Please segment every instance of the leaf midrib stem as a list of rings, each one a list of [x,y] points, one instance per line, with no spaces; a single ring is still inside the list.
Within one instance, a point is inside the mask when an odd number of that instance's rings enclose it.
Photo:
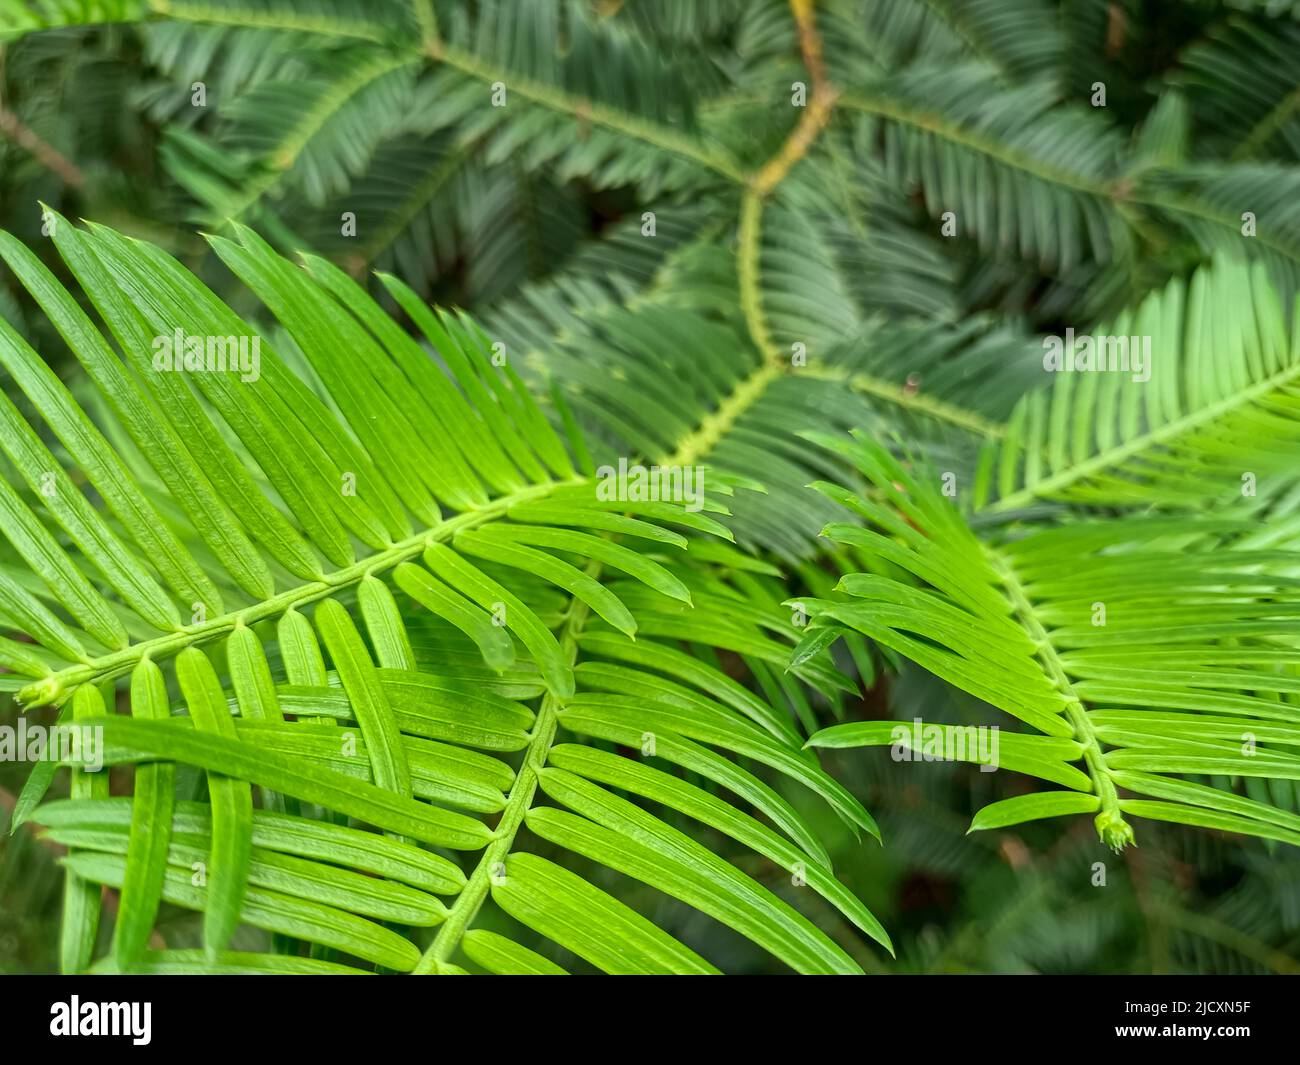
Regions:
[[[445,920],[413,971],[415,975],[437,973],[442,963],[448,961],[488,895],[495,870],[504,863],[535,797],[538,785],[538,771],[544,766],[557,730],[560,700],[548,690],[540,704],[523,762],[511,787],[507,802],[490,843],[453,904]],[[579,639],[589,615],[588,605],[575,598],[571,602],[560,646],[570,666],[576,663]],[[587,576],[597,579],[603,566],[594,560],[586,569]]]
[[[1149,447],[1157,446],[1170,438],[1192,431],[1237,407],[1244,406],[1260,396],[1276,390],[1300,374],[1300,363],[1296,363],[1253,386],[1208,406],[1180,417],[1121,445],[1110,449],[1000,499],[985,509],[992,512],[1011,509],[1039,500],[1047,493],[1074,483],[1096,470],[1116,465]]]
[[[1268,142],[1300,109],[1300,86],[1290,92],[1269,111],[1250,131],[1234,150],[1230,158],[1230,162],[1237,162],[1251,157],[1260,147]]]
[[[733,427],[738,419],[764,395],[768,386],[781,373],[780,369],[765,362],[743,379],[713,411],[704,417],[697,428],[684,439],[673,454],[662,459],[659,465],[672,466],[689,466],[708,454]]]
[[[544,107],[594,124],[692,160],[735,183],[742,184],[747,180],[738,167],[730,158],[675,130],[552,87],[491,66],[472,55],[450,46],[436,45],[427,49],[430,55],[467,75],[489,83],[501,81],[508,90]]]
[[[180,20],[212,25],[240,26],[314,33],[329,37],[358,39],[382,44],[385,39],[382,27],[375,23],[279,10],[259,12],[245,8],[227,11],[202,4],[194,4],[179,0],[149,0],[148,6],[155,14]]]
[[[390,569],[420,554],[430,544],[449,540],[459,531],[474,528],[500,518],[515,504],[547,495],[559,486],[581,483],[579,479],[532,485],[491,502],[481,508],[465,511],[373,555],[326,575],[322,580],[299,585],[278,595],[205,622],[151,639],[54,673],[22,690],[40,693],[40,699],[27,700],[20,691],[18,700],[28,707],[48,703],[82,683],[112,678],[130,671],[144,657],[166,657],[185,648],[221,636],[242,625],[250,625],[338,592],[370,574]]]
[[[829,369],[804,368],[798,374],[828,381],[844,381],[851,389],[884,399],[898,407],[940,420],[987,438],[1001,438],[1006,434],[1004,426],[956,405],[921,392],[909,393],[904,386],[867,374]]]
[[[1009,561],[993,548],[984,545],[983,549],[991,567],[998,576],[1025,631],[1038,650],[1038,658],[1044,670],[1067,701],[1065,713],[1074,731],[1076,740],[1084,746],[1083,757],[1096,793],[1101,803],[1101,814],[1108,817],[1117,829],[1127,826],[1119,807],[1118,795],[1105,760],[1100,741],[1046,631],[1035,612],[1033,604]]]
[[[224,205],[222,209],[226,220],[239,220],[269,192],[274,189],[330,117],[335,114],[363,88],[396,69],[419,60],[419,55],[412,53],[381,54],[356,69],[347,80],[332,85],[326,95],[304,114],[307,123],[298,126],[275,148],[259,157],[267,168],[247,184],[238,198]]]
[[[998,142],[950,122],[942,116],[911,107],[905,102],[876,95],[847,94],[840,99],[843,106],[912,126],[982,154],[1004,165],[1050,183],[1102,199],[1119,200],[1116,187],[1111,184],[1093,181],[1085,177],[1039,164],[1029,157],[1008,149]]]

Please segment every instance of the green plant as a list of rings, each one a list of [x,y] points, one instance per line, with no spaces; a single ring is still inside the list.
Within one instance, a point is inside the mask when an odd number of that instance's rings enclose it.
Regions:
[[[70,799],[48,799],[54,763],[38,763],[14,810],[67,848],[63,967],[320,971],[361,963],[401,971],[651,970],[754,966],[755,946],[796,970],[843,971],[881,965],[862,935],[886,946],[876,881],[847,832],[879,834],[860,797],[889,808],[909,855],[923,823],[854,746],[906,747],[919,683],[939,741],[998,723],[1002,774],[923,777],[928,813],[983,803],[973,828],[1007,830],[1056,814],[1090,815],[1106,844],[1154,841],[1166,870],[1189,828],[1297,843],[1293,589],[1297,229],[1292,14],[1283,4],[1187,4],[1176,19],[1146,3],[871,0],[589,4],[562,0],[12,3],[0,123],[0,189],[19,212],[0,251],[17,283],[0,292],[0,360],[18,387],[5,406],[3,508],[12,551],[0,558],[0,661],[22,702],[103,727],[116,783],[74,768]],[[1073,329],[1151,337],[1150,378],[1043,372],[1044,340]],[[705,510],[600,499],[596,467],[621,459],[706,472]],[[180,337],[258,337],[264,362],[256,380],[154,372],[151,345]],[[1255,942],[1220,920],[1190,950],[1285,970],[1296,925],[1286,912]],[[1278,852],[1234,843],[1252,913],[1275,911]],[[975,915],[947,950],[917,956],[1028,961]],[[1154,901],[1135,886],[1112,921],[1127,930],[1158,913],[1195,928],[1193,893]],[[105,91],[59,102],[26,84],[48,55]],[[996,904],[1036,913],[1071,889],[1031,878]],[[122,892],[112,942],[95,949],[99,883]],[[690,923],[690,907],[741,933],[737,948]],[[68,224],[59,207],[141,234]],[[204,911],[198,942],[174,908]]]
[[[643,797],[738,840],[803,878],[869,935],[889,945],[877,921],[831,874],[824,848],[794,807],[728,756],[743,755],[810,788],[861,830],[876,832],[869,814],[806,755],[791,723],[715,667],[672,648],[672,641],[702,642],[784,666],[792,631],[722,573],[676,560],[688,543],[668,525],[727,535],[709,515],[666,502],[604,501],[570,457],[586,457],[578,436],[566,447],[508,364],[498,370],[488,340],[468,317],[432,314],[395,278],[386,281],[423,331],[443,370],[340,271],[317,259],[300,272],[243,229],[239,244],[213,237],[215,251],[257,291],[287,331],[250,375],[188,363],[184,374],[159,364],[155,337],[247,336],[252,329],[166,255],[100,227],[81,232],[56,216],[53,240],[128,358],[125,365],[37,257],[6,236],[0,254],[61,331],[123,439],[114,447],[16,330],[2,328],[0,359],[107,508],[99,514],[8,399],[3,448],[18,475],[85,560],[76,562],[13,487],[0,488],[9,538],[27,568],[0,575],[4,615],[36,644],[3,643],[4,666],[32,679],[16,691],[25,706],[62,705],[72,727],[100,731],[107,764],[138,764],[132,799],[108,799],[106,781],[73,757],[71,798],[36,808],[56,763],[41,763],[18,805],[69,849],[62,954],[65,971],[92,963],[101,883],[123,892],[107,968],[138,965],[161,900],[202,911],[207,964],[237,970],[329,971],[334,965],[280,953],[224,954],[239,921],[397,971],[457,971],[460,952],[484,968],[556,971],[553,963],[475,921],[484,902],[608,972],[711,971],[711,964],[582,876],[518,843],[520,832],[644,882],[699,908],[801,971],[855,971],[855,962],[805,917],[677,828],[609,789]],[[778,833],[701,786],[617,752],[618,744],[681,767],[750,801],[782,830]],[[178,800],[178,764],[206,772],[206,804]],[[849,684],[832,666],[811,664],[799,677],[825,689]],[[436,929],[423,951],[378,921]],[[113,681],[129,674],[130,718],[112,714]],[[305,812],[315,807],[374,826],[370,834]],[[318,396],[290,366],[289,350],[327,389]],[[199,961],[184,951],[147,963],[164,969]],[[463,867],[417,844],[471,855]],[[166,518],[149,499],[160,485],[169,491]],[[188,623],[173,599],[192,604]]]
[[[1031,792],[995,802],[975,815],[971,830],[998,828],[1044,817],[1090,813],[1103,840],[1117,850],[1135,841],[1131,816],[1220,829],[1300,844],[1293,784],[1300,764],[1288,749],[1300,739],[1295,723],[1290,581],[1276,566],[1287,554],[1251,547],[1252,523],[1236,520],[1144,515],[1074,523],[1022,535],[977,537],[931,482],[911,474],[886,452],[871,444],[842,449],[893,507],[859,498],[836,485],[819,486],[867,522],[867,527],[846,523],[828,525],[826,536],[861,548],[873,571],[846,575],[837,586],[846,601],[800,600],[815,619],[795,662],[845,628],[865,634],[1037,731],[1001,733],[995,761],[971,744],[952,743],[967,727],[946,723],[901,730],[895,722],[855,722],[831,726],[810,738],[812,747],[891,745],[922,754],[914,737],[937,740],[939,752],[1015,770],[1070,789]],[[1234,781],[1247,780],[1248,796],[1238,795]]]

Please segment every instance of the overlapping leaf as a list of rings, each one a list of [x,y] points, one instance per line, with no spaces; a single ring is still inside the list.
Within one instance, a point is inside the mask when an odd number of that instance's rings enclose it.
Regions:
[[[63,752],[73,778],[71,798],[39,805],[52,774],[33,772],[19,810],[69,849],[63,960],[68,971],[334,971],[366,965],[397,971],[554,971],[555,964],[497,928],[477,928],[484,906],[597,967],[617,971],[709,971],[712,965],[582,874],[589,861],[663,891],[723,923],[801,972],[857,971],[857,963],[795,908],[696,840],[700,824],[731,838],[822,895],[868,936],[889,946],[879,922],[833,878],[825,847],[784,790],[809,789],[855,830],[878,835],[870,815],[807,754],[793,716],[686,649],[696,644],[739,657],[766,680],[783,667],[797,634],[774,593],[712,573],[721,547],[689,564],[682,529],[728,537],[723,506],[612,496],[575,468],[570,449],[486,335],[468,315],[434,312],[394,277],[382,280],[428,344],[412,338],[339,269],[313,256],[298,268],[242,227],[212,247],[280,323],[274,346],[158,248],[52,216],[57,246],[108,328],[107,336],[21,243],[0,236],[0,253],[51,320],[99,393],[100,429],[16,331],[0,333],[0,358],[44,431],[7,399],[4,450],[24,481],[2,488],[12,558],[0,585],[0,619],[34,642],[2,646],[4,667],[28,679],[16,694],[28,707],[71,700],[71,725],[98,740],[104,765],[135,765],[134,794],[110,800],[86,749]],[[203,952],[148,949],[162,907],[202,911]],[[96,955],[100,884],[122,892],[110,955]],[[853,685],[825,662],[808,662],[794,676],[832,698]],[[242,925],[271,933],[269,954],[240,950]],[[196,802],[177,786],[180,770],[202,772],[204,801]],[[114,680],[129,674],[129,716],[114,712]],[[70,475],[82,471],[104,503],[98,506]],[[584,914],[579,935],[563,913]]]
[[[908,470],[878,445],[828,442],[850,457],[875,491],[868,499],[826,483],[823,492],[866,521],[866,526],[832,523],[824,534],[859,549],[871,563],[868,571],[845,576],[837,588],[845,598],[804,602],[816,625],[861,632],[1032,729],[1001,730],[995,747],[979,743],[974,729],[930,721],[927,732],[891,722],[848,723],[823,730],[809,741],[815,748],[885,745],[998,766],[1060,785],[1067,791],[1035,792],[993,804],[977,814],[972,828],[993,828],[1042,817],[1094,812],[1100,837],[1117,848],[1134,841],[1129,818],[1151,818],[1300,843],[1291,790],[1300,764],[1289,749],[1299,737],[1290,662],[1294,649],[1294,552],[1253,550],[1235,546],[1249,524],[1190,516],[1133,518],[1071,524],[1001,540],[977,540],[931,470]]]

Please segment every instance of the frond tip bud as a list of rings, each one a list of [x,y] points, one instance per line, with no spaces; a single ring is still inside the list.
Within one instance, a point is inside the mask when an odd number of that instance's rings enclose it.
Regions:
[[[63,681],[54,673],[27,685],[15,692],[15,699],[23,710],[54,704],[59,701],[64,689]]]
[[[1135,838],[1133,829],[1122,817],[1118,812],[1104,810],[1095,817],[1095,824],[1100,838],[1116,853],[1120,852],[1124,847],[1135,843]]]

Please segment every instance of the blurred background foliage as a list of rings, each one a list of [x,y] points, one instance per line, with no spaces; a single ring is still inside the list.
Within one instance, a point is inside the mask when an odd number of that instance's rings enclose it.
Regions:
[[[785,0],[0,0],[0,226],[42,250],[42,204],[161,243],[250,318],[259,314],[200,237],[238,218],[284,250],[309,249],[332,259],[384,298],[372,270],[394,272],[430,301],[467,307],[546,383],[559,382],[607,454],[671,454],[677,428],[640,424],[616,389],[638,389],[639,327],[668,348],[657,372],[669,388],[718,349],[737,363],[802,342],[831,368],[869,366],[871,376],[829,373],[820,391],[774,390],[719,446],[715,460],[743,469],[757,450],[782,453],[774,499],[818,472],[773,429],[863,427],[902,434],[960,465],[984,429],[908,400],[917,390],[997,423],[1037,378],[1038,335],[1106,318],[1221,252],[1263,260],[1288,305],[1300,287],[1300,7],[1287,0],[1170,3],[1117,0],[834,0],[816,5],[816,47]],[[831,840],[838,873],[892,932],[899,958],[891,963],[841,939],[870,972],[1300,972],[1300,855],[1285,846],[1152,822],[1123,857],[1110,854],[1085,819],[966,836],[973,810],[1030,786],[1009,773],[981,774],[971,765],[894,763],[882,752],[827,751],[827,766],[879,818],[888,846],[857,845],[823,807],[803,810]],[[54,971],[60,878],[55,854],[26,829],[0,838],[0,970]],[[881,675],[845,716],[910,720],[942,701],[950,721],[987,720],[969,700],[912,667]],[[740,541],[805,568],[824,512],[775,519],[777,504],[737,500]],[[62,345],[8,274],[0,277],[0,312],[59,367]],[[701,935],[648,889],[628,902],[687,943]],[[197,920],[178,911],[160,928],[170,947],[198,943]],[[822,121],[791,105],[795,82],[835,108]],[[751,953],[711,941],[710,957],[728,971],[754,964]],[[25,767],[0,765],[0,799],[10,809]],[[761,865],[746,870],[781,894],[795,892],[779,869]],[[1241,241],[1245,210],[1258,218],[1258,240]],[[833,934],[840,920],[829,908],[819,922]],[[508,105],[489,104],[499,82]]]

